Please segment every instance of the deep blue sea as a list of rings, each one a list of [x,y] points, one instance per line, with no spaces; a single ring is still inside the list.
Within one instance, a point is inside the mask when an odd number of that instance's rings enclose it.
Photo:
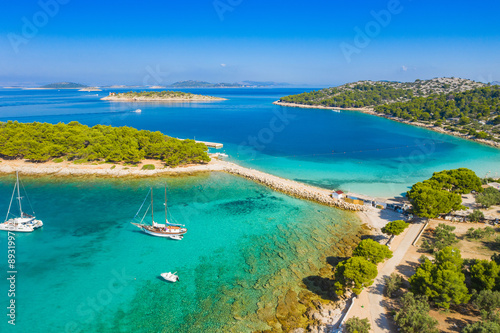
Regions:
[[[281,176],[327,188],[332,188],[375,196],[388,197],[403,193],[414,183],[431,176],[433,172],[449,168],[466,167],[473,169],[481,178],[487,174],[496,176],[500,170],[500,151],[494,148],[373,116],[351,111],[336,112],[325,110],[290,108],[273,105],[281,96],[299,93],[312,89],[291,88],[287,89],[182,89],[188,92],[224,97],[227,101],[203,103],[129,103],[101,101],[109,92],[80,92],[72,90],[0,90],[0,121],[9,120],[51,122],[67,122],[75,120],[88,125],[105,124],[116,126],[130,126],[141,129],[157,130],[171,136],[224,143],[223,149],[235,162]],[[141,113],[130,112],[141,108]]]
[[[16,234],[16,327],[7,324],[7,234],[0,234],[0,261],[3,272],[0,282],[0,332],[248,332],[279,328],[274,318],[277,305],[291,289],[297,294],[304,290],[303,279],[318,272],[340,238],[359,231],[360,220],[353,214],[289,197],[244,179],[221,173],[207,173],[194,176],[121,179],[34,177],[22,176],[23,182],[38,217],[44,221],[44,228],[30,234]],[[70,90],[28,90],[0,89],[0,120],[37,121],[50,123],[77,121],[88,125],[105,124],[160,131],[171,136],[223,143],[229,158],[240,164],[311,184],[379,196],[399,195],[415,182],[427,178],[435,171],[458,167],[470,167],[480,175],[497,175],[500,170],[500,151],[486,146],[356,112],[275,107],[272,102],[282,96],[302,92],[306,89],[182,89],[190,92],[223,97],[228,101],[201,103],[156,104],[124,103],[101,101],[109,92],[81,92]],[[151,185],[160,190],[167,184],[170,217],[187,226],[189,234],[180,242],[151,237],[139,232],[130,222]],[[0,176],[0,214],[7,211],[14,180],[12,175]],[[175,284],[167,284],[159,278],[159,273],[177,270],[181,280]],[[161,214],[163,207],[160,199],[154,209]]]

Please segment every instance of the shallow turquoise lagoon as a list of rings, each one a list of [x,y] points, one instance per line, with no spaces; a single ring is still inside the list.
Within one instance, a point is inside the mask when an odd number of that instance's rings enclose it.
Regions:
[[[284,297],[288,288],[299,292],[302,279],[316,273],[339,238],[358,231],[359,221],[354,215],[280,194],[246,180],[220,173],[185,177],[127,180],[36,178],[23,177],[24,184],[38,216],[45,224],[42,230],[16,236],[17,279],[16,284],[17,323],[15,327],[8,326],[5,314],[0,326],[2,332],[218,332],[229,330],[247,332],[269,328],[258,315],[260,308],[276,308],[277,302]],[[182,241],[155,238],[142,233],[129,223],[152,185],[157,189],[155,209],[160,220],[163,216],[163,186],[168,185],[170,217],[188,226],[189,232]],[[12,176],[3,176],[0,180],[0,212],[6,212],[14,180]],[[175,285],[160,280],[159,273],[176,270],[181,279]],[[4,278],[0,282],[0,308],[6,309],[8,284]],[[0,235],[0,262],[7,262],[7,234]]]

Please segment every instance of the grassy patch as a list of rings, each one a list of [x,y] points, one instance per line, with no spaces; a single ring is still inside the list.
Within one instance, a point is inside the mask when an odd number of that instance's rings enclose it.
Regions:
[[[110,169],[112,169],[116,168],[116,165],[112,165]]]
[[[74,160],[73,163],[76,164],[83,164],[88,162],[88,160],[86,159],[76,159],[78,160]]]
[[[55,163],[60,163],[64,161],[64,159],[62,158],[57,158],[52,161]]]
[[[155,170],[155,166],[152,164],[147,164],[143,165],[141,170]]]

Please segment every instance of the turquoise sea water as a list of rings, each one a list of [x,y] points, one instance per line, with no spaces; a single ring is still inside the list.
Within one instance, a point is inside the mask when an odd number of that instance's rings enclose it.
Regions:
[[[277,304],[290,288],[298,292],[302,279],[315,274],[324,262],[324,256],[340,237],[356,231],[359,225],[358,219],[348,213],[281,195],[247,180],[220,173],[213,173],[190,177],[131,180],[24,178],[24,184],[39,216],[45,223],[44,229],[28,234],[16,234],[17,279],[16,283],[17,325],[10,328],[5,317],[0,322],[0,332],[247,332],[271,328],[257,315],[265,310],[274,312]],[[166,240],[145,235],[129,223],[148,191],[148,186],[156,186],[160,197],[155,207],[159,220],[162,216],[162,186],[165,182],[168,186],[170,215],[188,227],[188,233],[182,241]],[[0,177],[0,198],[6,198],[10,196],[14,177]],[[160,280],[159,273],[176,270],[181,279],[175,285]],[[4,278],[0,282],[0,308],[6,309],[8,284]],[[0,262],[6,263],[6,233],[0,239]],[[0,200],[0,212],[7,209],[8,201]]]
[[[157,130],[175,137],[196,139],[223,143],[225,151],[234,162],[278,175],[328,188],[339,189],[376,196],[389,197],[403,193],[415,182],[428,178],[436,171],[459,167],[467,167],[474,170],[483,178],[486,174],[500,176],[500,150],[461,139],[369,115],[351,111],[334,112],[327,110],[289,108],[272,105],[281,96],[303,92],[301,88],[284,89],[183,89],[190,92],[225,97],[227,101],[204,103],[163,104],[125,103],[99,101],[108,91],[93,93],[72,91],[0,90],[0,120],[15,119],[25,122],[31,121],[64,122],[76,120],[89,125],[99,124],[110,124],[116,126],[131,126],[142,129]],[[139,107],[142,113],[132,113]]]
[[[288,197],[246,180],[220,173],[213,173],[187,177],[107,180],[98,179],[23,178],[37,214],[45,223],[44,228],[31,234],[17,234],[17,326],[8,326],[6,315],[0,322],[0,332],[246,332],[269,329],[278,304],[292,290],[298,294],[303,278],[315,274],[324,263],[324,256],[332,254],[339,239],[358,230],[359,220],[351,214]],[[283,108],[271,104],[281,96],[302,92],[305,89],[192,89],[187,91],[224,97],[227,101],[191,104],[125,104],[100,101],[108,92],[49,91],[0,89],[0,120],[37,121],[57,123],[76,120],[89,125],[106,124],[161,131],[168,135],[223,143],[225,152],[237,163],[286,177],[328,188],[337,188],[379,196],[399,195],[414,183],[430,176],[434,171],[457,167],[470,167],[482,176],[488,173],[494,176],[500,171],[500,155],[498,150],[463,140],[356,112],[333,112],[326,110]],[[154,238],[141,233],[129,223],[151,185],[157,187],[160,194],[156,209],[161,216],[161,189],[166,181],[169,189],[169,206],[173,217],[188,227],[190,233],[180,242]],[[12,176],[0,177],[0,212],[6,212],[14,180]],[[177,271],[182,279],[176,284],[167,284],[157,277],[164,271]],[[3,277],[0,282],[0,308],[6,309],[8,284]],[[0,238],[0,262],[7,263],[6,236],[4,232]],[[141,108],[141,113],[130,112]]]

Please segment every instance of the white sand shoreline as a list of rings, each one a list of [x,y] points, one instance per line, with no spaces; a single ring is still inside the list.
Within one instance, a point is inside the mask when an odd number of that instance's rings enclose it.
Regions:
[[[269,174],[253,169],[246,168],[230,162],[214,159],[206,164],[191,165],[172,168],[164,168],[161,161],[145,160],[136,167],[114,164],[76,164],[66,161],[59,163],[52,162],[38,163],[32,163],[22,160],[3,160],[0,164],[0,174],[11,174],[17,171],[23,174],[35,175],[70,176],[91,176],[114,177],[150,177],[164,175],[175,175],[204,172],[224,172],[245,178],[264,185],[274,190],[299,198],[350,211],[365,211],[368,207],[348,203],[342,200],[338,200],[331,197],[331,190],[324,189],[301,183]],[[155,170],[141,170],[144,164],[155,164]]]

